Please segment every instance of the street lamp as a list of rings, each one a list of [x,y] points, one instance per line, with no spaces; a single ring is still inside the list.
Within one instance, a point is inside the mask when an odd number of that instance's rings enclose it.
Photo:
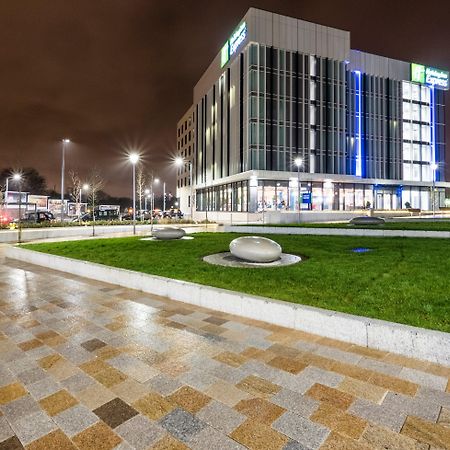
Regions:
[[[189,170],[190,190],[190,212],[191,220],[193,221],[193,187],[192,166],[192,161],[188,159],[187,163],[189,166]],[[186,162],[182,157],[178,157],[176,158],[175,159],[175,163],[178,167],[182,167]]]
[[[139,155],[135,153],[133,153],[129,155],[129,159],[132,165],[132,173],[133,181],[132,179],[133,191],[133,233],[135,236],[136,232],[136,174],[135,169],[137,164],[139,160]]]
[[[294,164],[296,165],[297,169],[297,178],[298,198],[298,223],[300,223],[301,200],[301,191],[300,172],[300,168],[303,164],[303,159],[300,157],[296,157],[294,160]]]
[[[18,243],[21,243],[21,236],[22,232],[21,225],[21,214],[22,194],[22,176],[20,173],[16,173],[12,176],[13,180],[17,182],[19,187],[19,204],[18,225]]]
[[[61,215],[61,222],[63,222],[64,218],[64,186],[65,164],[65,154],[66,146],[71,142],[70,139],[66,138],[62,140],[62,152],[61,173],[61,211],[60,209]]]
[[[435,192],[436,176],[436,172],[438,168],[438,164],[434,163],[432,165],[431,163],[432,175],[432,206],[433,218],[435,218],[435,211],[436,207],[435,196]]]

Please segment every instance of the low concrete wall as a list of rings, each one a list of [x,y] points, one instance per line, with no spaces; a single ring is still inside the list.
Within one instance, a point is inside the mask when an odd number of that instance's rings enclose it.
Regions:
[[[363,229],[351,228],[347,229],[341,228],[318,228],[296,227],[282,227],[260,226],[224,225],[223,232],[229,232],[253,234],[272,234],[295,235],[317,235],[340,236],[356,236],[379,237],[402,237],[425,238],[450,238],[450,231],[429,231],[411,230]]]
[[[450,333],[446,333],[413,327],[306,306],[254,296],[246,294],[153,275],[146,274],[63,257],[36,252],[18,247],[8,246],[4,252],[7,257],[96,280],[111,283],[180,301],[228,313],[234,314],[332,338],[368,347],[392,352],[450,366]]]
[[[68,227],[27,228],[22,229],[22,242],[27,242],[45,239],[53,239],[69,237],[88,237],[92,235],[92,227],[88,226],[72,226]],[[125,234],[132,235],[133,229],[132,225],[104,225],[95,227],[95,237],[99,237],[109,235]],[[18,230],[0,230],[0,243],[16,243],[18,238]],[[205,225],[188,224],[156,225],[152,227],[177,226],[183,228],[189,233],[205,231]],[[152,225],[144,225],[136,224],[136,233],[140,235],[150,233]],[[216,231],[216,225],[211,223],[208,227],[208,231]]]

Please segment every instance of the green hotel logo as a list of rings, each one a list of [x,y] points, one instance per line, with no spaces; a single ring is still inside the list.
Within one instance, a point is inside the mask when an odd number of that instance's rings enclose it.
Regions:
[[[449,80],[449,72],[444,70],[433,68],[418,64],[412,63],[411,66],[411,81],[416,82],[430,86],[433,86],[438,89],[448,90],[450,85]]]
[[[227,41],[221,50],[221,67],[222,67],[228,62],[229,58],[229,42]]]
[[[414,82],[425,83],[425,70],[426,70],[425,66],[418,64],[412,63],[411,66],[411,80]]]

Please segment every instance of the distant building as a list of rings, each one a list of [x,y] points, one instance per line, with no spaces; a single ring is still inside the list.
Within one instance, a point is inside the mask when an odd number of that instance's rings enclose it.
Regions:
[[[195,193],[195,210],[221,212],[296,211],[300,202],[302,210],[353,210],[369,206],[381,209],[398,209],[407,207],[431,209],[433,197],[436,205],[443,205],[446,187],[450,187],[444,180],[445,144],[444,99],[449,86],[449,75],[447,71],[350,49],[350,32],[250,8],[193,89],[193,105],[178,124],[178,151],[182,157],[193,161],[193,181]],[[178,176],[178,193],[186,205],[190,190],[185,189],[189,180],[186,168]],[[298,184],[298,169],[293,161],[301,157]],[[437,189],[432,196],[433,180]]]
[[[190,180],[189,163],[193,163],[194,158],[195,146],[194,108],[192,105],[179,121],[177,125],[177,155],[183,159],[184,164],[178,168],[177,175],[177,195],[180,199],[180,210],[185,213],[190,213],[191,196]]]

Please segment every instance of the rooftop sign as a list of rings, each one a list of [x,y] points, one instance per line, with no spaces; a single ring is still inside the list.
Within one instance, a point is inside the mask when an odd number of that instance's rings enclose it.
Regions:
[[[411,81],[429,85],[440,89],[449,90],[449,72],[442,70],[418,64],[412,63],[411,66]]]
[[[230,58],[237,50],[247,36],[247,26],[246,22],[242,22],[239,26],[233,33],[229,39],[221,49],[221,68],[228,62]]]

